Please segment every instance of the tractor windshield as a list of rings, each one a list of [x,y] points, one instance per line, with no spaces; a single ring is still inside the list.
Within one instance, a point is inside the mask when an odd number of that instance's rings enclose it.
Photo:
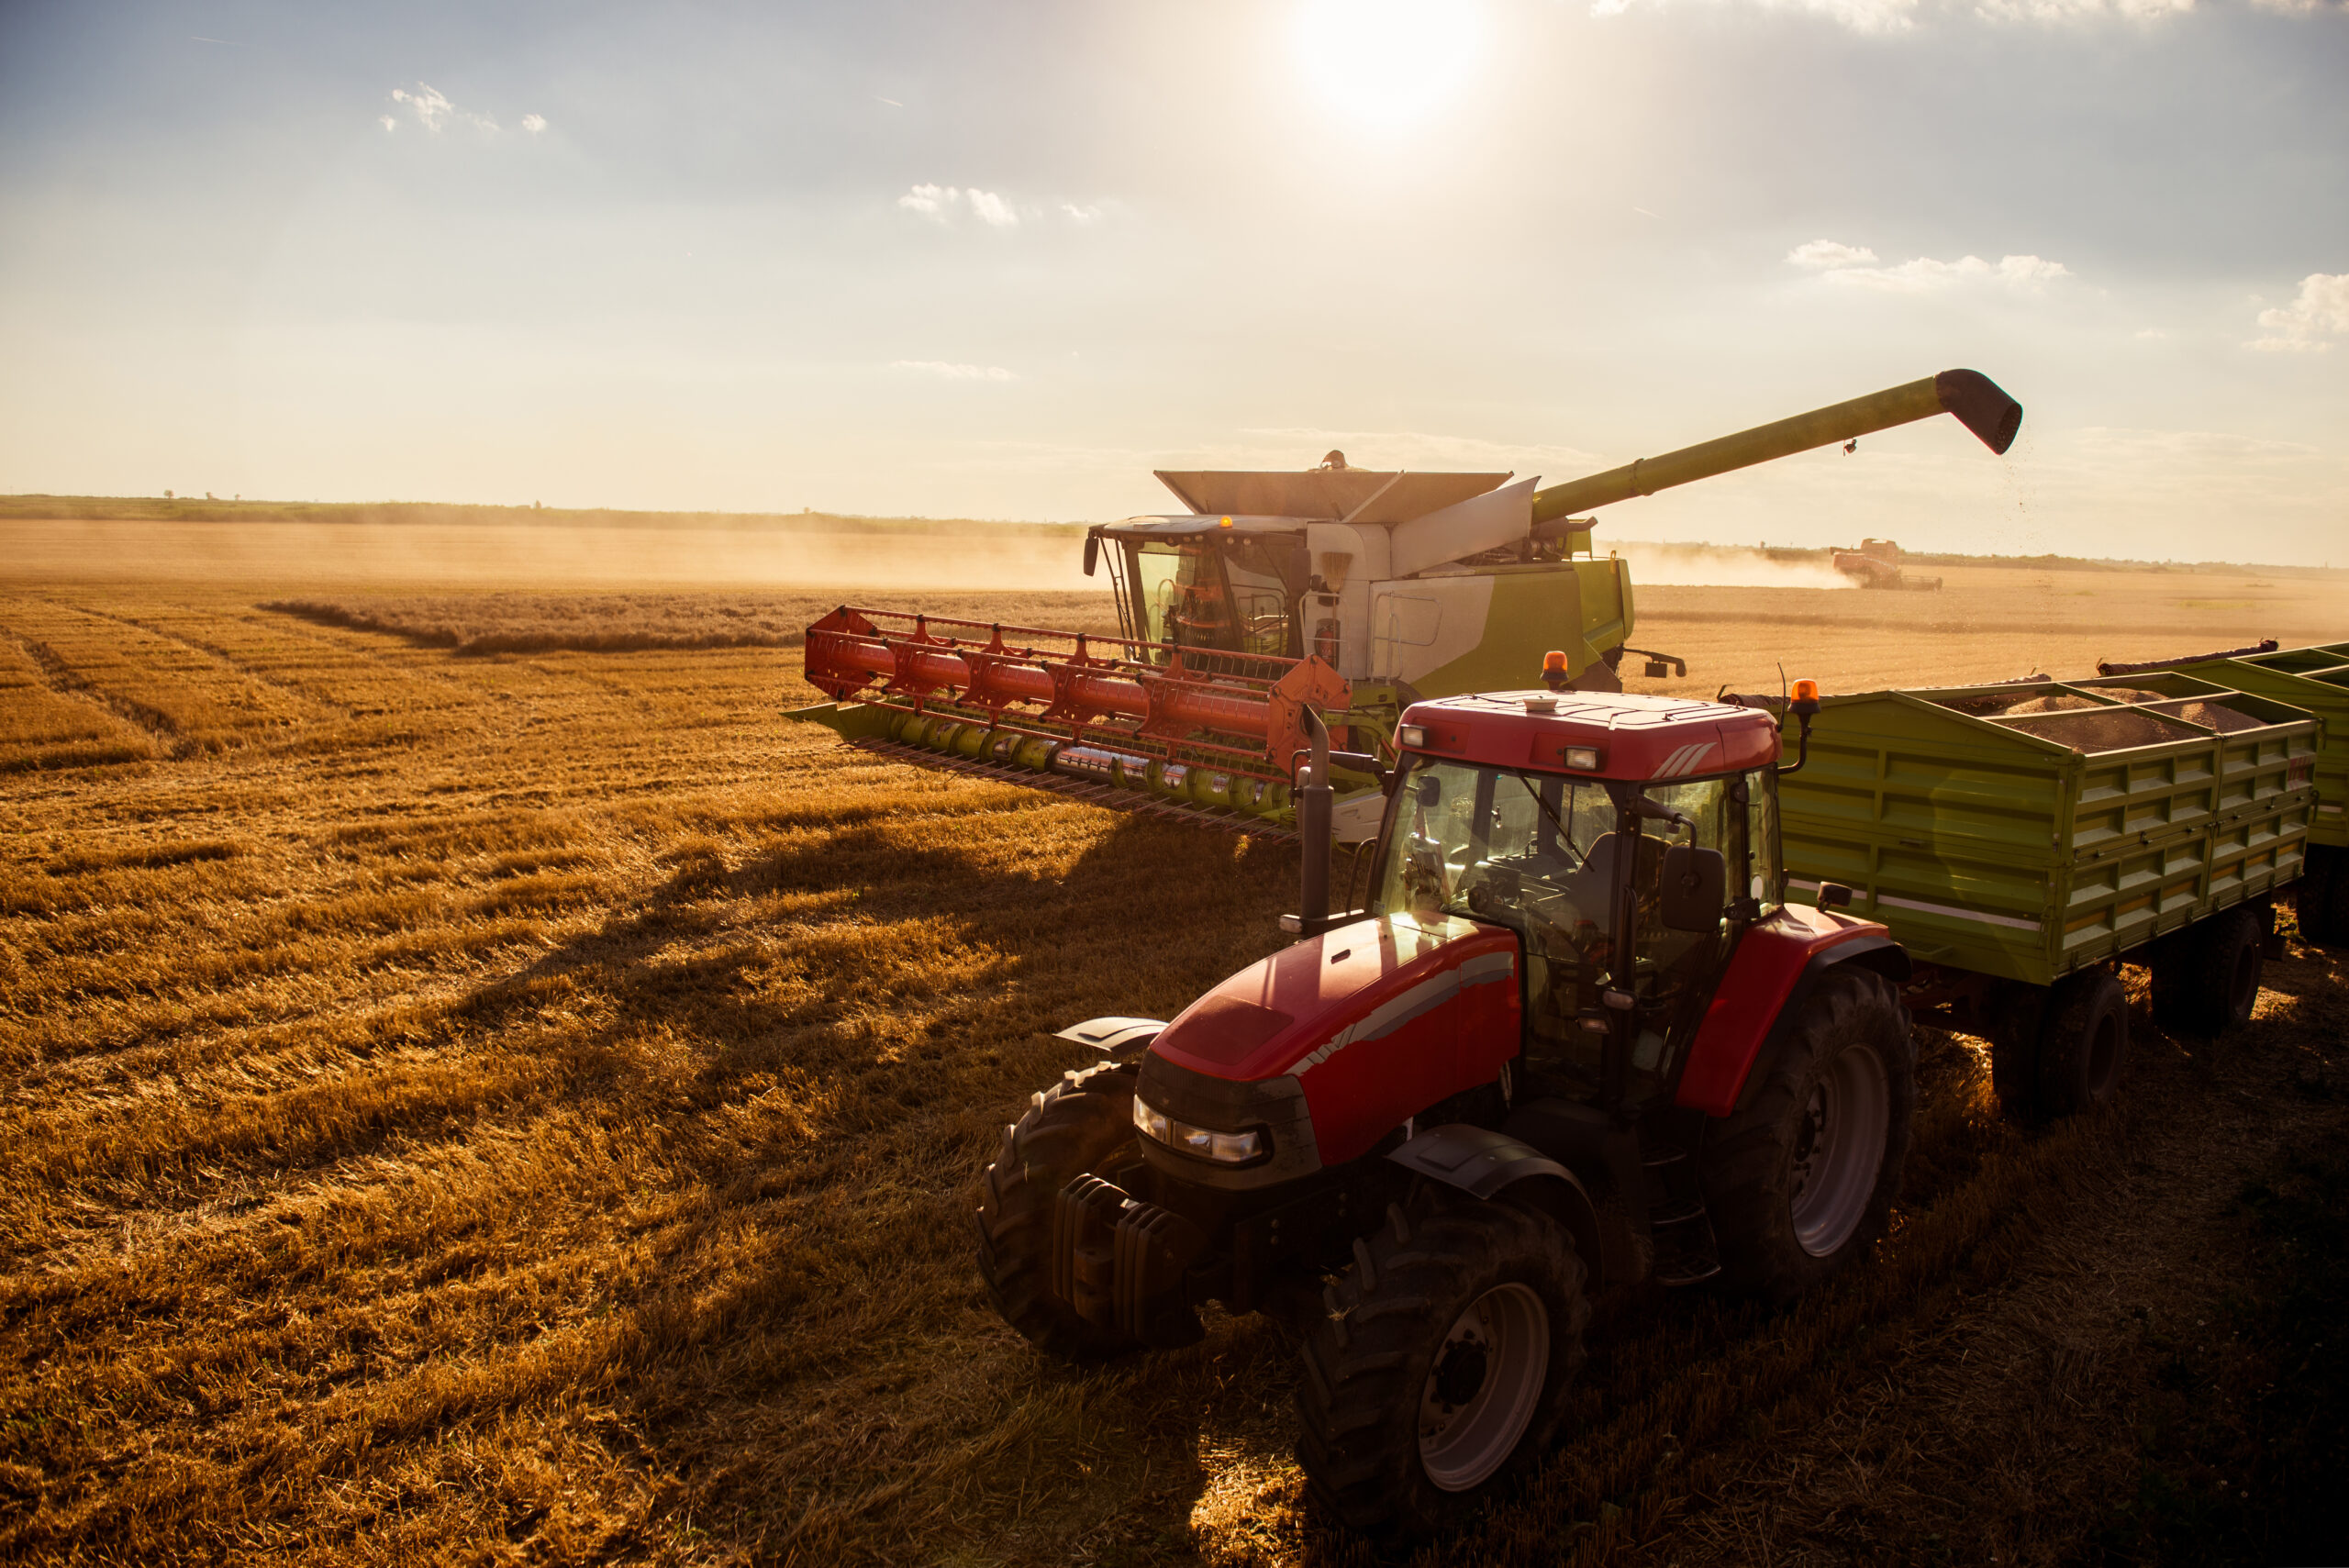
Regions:
[[[1133,600],[1132,620],[1142,640],[1233,653],[1298,657],[1290,611],[1304,584],[1287,584],[1280,572],[1282,551],[1269,541],[1244,535],[1129,542],[1128,575]]]
[[[1635,1096],[1667,1082],[1700,1014],[1712,971],[1726,951],[1727,917],[1707,930],[1673,929],[1663,921],[1662,866],[1666,850],[1682,843],[1723,853],[1731,892],[1774,903],[1776,887],[1754,878],[1754,867],[1772,862],[1767,788],[1734,776],[1645,786],[1423,760],[1402,780],[1375,882],[1374,912],[1447,913],[1510,927],[1521,935],[1525,955],[1528,1066],[1555,1092],[1586,1093],[1599,1084],[1606,1034],[1585,1027],[1586,1018],[1605,1018],[1602,992],[1630,993],[1635,1027],[1625,1086]],[[1656,807],[1686,817],[1694,828],[1670,827],[1633,808],[1642,796]]]

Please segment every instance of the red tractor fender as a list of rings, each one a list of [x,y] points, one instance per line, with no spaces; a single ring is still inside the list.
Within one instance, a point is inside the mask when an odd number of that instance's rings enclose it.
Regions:
[[[1758,1062],[1771,1051],[1821,975],[1842,963],[1858,963],[1899,983],[1910,977],[1909,959],[1883,925],[1801,906],[1786,906],[1745,932],[1720,979],[1690,1050],[1675,1095],[1675,1105],[1720,1118],[1734,1112]]]
[[[1385,1157],[1428,1179],[1455,1188],[1482,1202],[1514,1190],[1557,1220],[1572,1239],[1594,1288],[1636,1279],[1640,1271],[1629,1231],[1622,1224],[1608,1225],[1581,1179],[1568,1167],[1525,1142],[1506,1133],[1466,1124],[1452,1124],[1416,1133]]]

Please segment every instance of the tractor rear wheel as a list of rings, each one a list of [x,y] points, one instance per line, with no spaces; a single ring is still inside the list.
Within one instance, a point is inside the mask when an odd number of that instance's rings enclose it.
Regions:
[[[1033,1096],[1029,1112],[1007,1129],[998,1155],[984,1173],[977,1219],[979,1267],[991,1296],[1005,1320],[1040,1349],[1069,1360],[1097,1361],[1136,1348],[1136,1340],[1087,1321],[1052,1291],[1051,1261],[1055,1198],[1063,1187],[1082,1174],[1102,1174],[1127,1162],[1136,1136],[1131,1120],[1136,1071],[1120,1062],[1065,1073],[1062,1083]]]
[[[1305,1336],[1297,1403],[1300,1420],[1297,1456],[1312,1496],[1348,1528],[1422,1537],[1460,1522],[1497,1488],[1534,1467],[1554,1430],[1584,1353],[1582,1334],[1588,1317],[1584,1266],[1567,1232],[1547,1216],[1503,1198],[1480,1202],[1445,1189],[1429,1189],[1406,1211],[1392,1207],[1387,1227],[1355,1243],[1355,1264],[1328,1288],[1324,1313]]]
[[[2154,955],[2152,969],[2154,1012],[2165,1026],[2192,1035],[2213,1039],[2251,1018],[2257,998],[2264,964],[2264,932],[2260,918],[2248,907],[2238,906],[2169,937]]]
[[[1726,1288],[1779,1302],[1789,1299],[1831,1274],[1881,1235],[1899,1182],[1915,1118],[1915,1056],[1909,1017],[1892,983],[1876,973],[1847,965],[1828,973],[1805,1004],[1794,1029],[1746,1105],[1709,1133],[1701,1172]]]

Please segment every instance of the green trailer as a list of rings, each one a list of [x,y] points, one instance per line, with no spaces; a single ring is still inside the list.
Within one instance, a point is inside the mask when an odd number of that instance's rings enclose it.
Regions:
[[[2115,1088],[2126,1050],[2127,1006],[2114,972],[2122,962],[2149,963],[2165,1022],[2213,1034],[2249,1012],[2274,930],[2271,900],[2300,880],[2317,795],[2318,721],[2303,708],[2168,671],[2120,678],[1827,696],[1814,719],[1806,761],[1781,777],[1781,832],[1790,901],[1826,903],[1887,924],[1917,965],[1909,1001],[1990,1040],[2002,1097],[2050,1115],[2099,1102]]]
[[[2299,648],[2164,662],[2166,667],[2187,676],[2292,705],[2314,715],[2320,726],[2314,777],[2318,797],[2309,836],[2307,874],[2297,895],[2300,927],[2306,939],[2332,945],[2349,945],[2349,641]]]

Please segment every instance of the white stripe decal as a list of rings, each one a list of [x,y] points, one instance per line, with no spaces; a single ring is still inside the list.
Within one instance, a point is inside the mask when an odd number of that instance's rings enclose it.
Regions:
[[[1474,959],[1431,977],[1383,1004],[1366,1017],[1347,1027],[1290,1069],[1291,1075],[1300,1074],[1323,1062],[1352,1043],[1386,1037],[1449,1001],[1465,988],[1511,980],[1515,971],[1515,956],[1508,952],[1495,952]]]
[[[1900,898],[1879,894],[1876,901],[1880,905],[1987,923],[2011,929],[2038,932],[2043,930],[2043,921],[2025,919],[1960,907]]]
[[[1707,741],[1683,746],[1668,755],[1651,775],[1656,779],[1681,776],[1693,772],[1714,748],[1714,742]]]
[[[2017,929],[2039,932],[2044,929],[2044,920],[2029,920],[1957,906],[1909,899],[1879,894],[1876,898],[1877,905],[1991,924]],[[1820,885],[1818,882],[1789,878],[1787,884],[1789,890],[1801,889],[1816,895]]]

